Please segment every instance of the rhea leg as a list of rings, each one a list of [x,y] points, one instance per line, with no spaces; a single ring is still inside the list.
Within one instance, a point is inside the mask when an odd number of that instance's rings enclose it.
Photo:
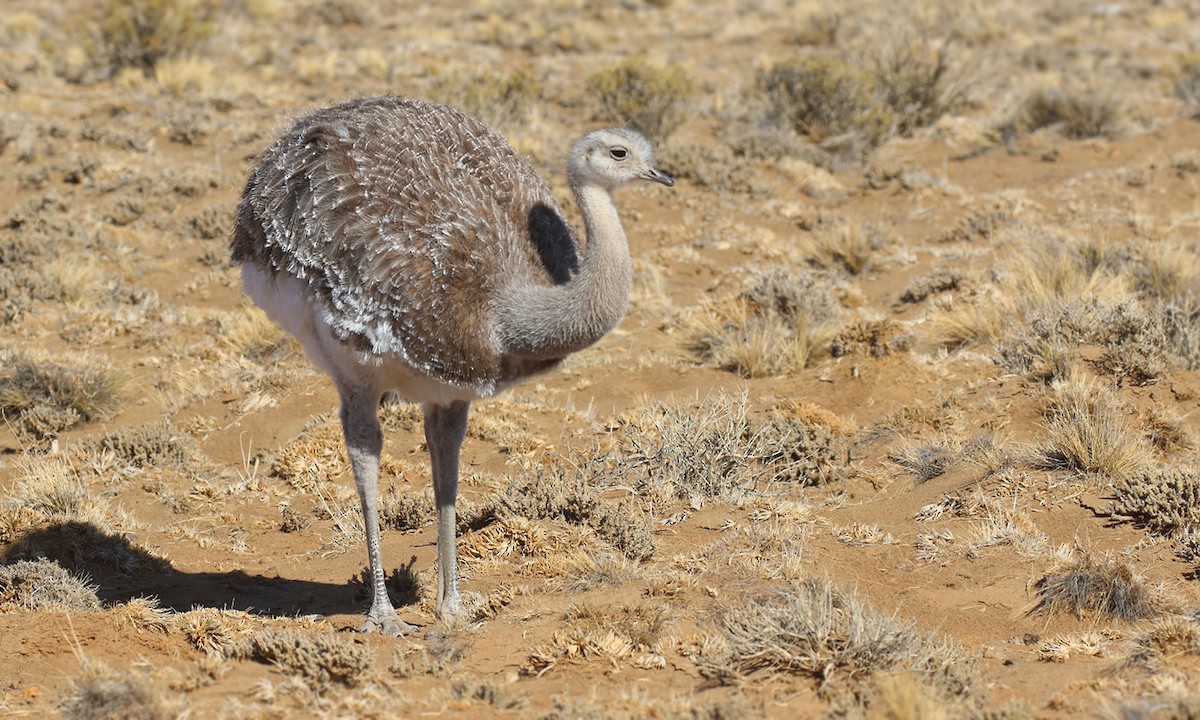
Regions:
[[[469,402],[456,401],[447,405],[425,404],[423,408],[425,434],[431,460],[435,501],[437,508],[437,529],[438,581],[436,612],[441,619],[450,620],[461,618],[465,613],[459,592],[456,559],[456,503],[458,480],[459,454],[466,431]]]
[[[398,636],[418,628],[401,621],[390,601],[385,584],[385,572],[381,554],[378,515],[378,476],[383,437],[377,414],[377,406],[380,393],[370,388],[343,386],[339,388],[341,399],[340,415],[350,463],[362,506],[367,542],[372,588],[372,604],[361,632],[380,632],[387,635]]]

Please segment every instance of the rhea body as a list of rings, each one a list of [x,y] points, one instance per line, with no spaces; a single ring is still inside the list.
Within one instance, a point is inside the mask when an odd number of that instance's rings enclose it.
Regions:
[[[457,580],[455,534],[459,452],[465,434],[470,403],[556,365],[567,355],[595,343],[618,323],[627,308],[632,272],[628,247],[611,192],[634,179],[673,185],[673,180],[655,167],[652,146],[638,133],[623,129],[596,130],[576,141],[568,156],[567,177],[584,222],[585,248],[532,167],[502,137],[477,120],[447,106],[390,97],[351,100],[297,120],[254,164],[242,194],[230,247],[233,262],[241,264],[244,288],[257,305],[301,342],[312,361],[332,378],[340,396],[340,416],[352,471],[364,513],[373,598],[363,629],[397,636],[415,628],[399,619],[386,591],[378,519],[378,476],[383,437],[377,414],[381,394],[393,390],[422,407],[437,512],[438,616],[453,620],[464,612]]]

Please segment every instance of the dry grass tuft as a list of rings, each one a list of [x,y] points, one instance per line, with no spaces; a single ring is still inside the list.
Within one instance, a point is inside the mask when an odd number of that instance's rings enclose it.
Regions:
[[[295,439],[277,451],[272,458],[272,473],[296,489],[306,492],[314,492],[322,487],[335,482],[349,469],[341,426],[336,417],[326,415],[315,420]]]
[[[1080,618],[1096,614],[1109,618],[1132,621],[1156,617],[1162,614],[1165,604],[1158,592],[1139,575],[1127,560],[1084,551],[1054,569],[1036,584],[1039,601],[1033,612],[1058,613],[1069,612]]]
[[[739,296],[709,303],[694,317],[689,347],[702,361],[749,378],[779,375],[801,370],[828,351],[841,310],[833,301],[829,283],[810,272],[776,268],[752,276]]]
[[[233,645],[235,633],[220,610],[199,608],[176,617],[175,623],[188,643],[197,649],[209,654],[224,653]]]
[[[83,612],[100,609],[101,605],[96,593],[97,588],[77,578],[57,563],[45,558],[32,561],[20,561],[10,565],[0,565],[0,611],[22,610],[31,611],[64,610],[75,612]]]
[[[117,409],[119,402],[118,394],[125,379],[104,364],[90,361],[79,363],[60,363],[18,351],[6,351],[0,361],[0,415],[17,420],[19,430],[38,442],[55,438],[62,431],[80,423],[110,417]]]
[[[944,474],[952,463],[959,459],[962,448],[955,439],[948,437],[934,440],[905,442],[887,456],[900,467],[914,474],[919,483],[924,483]]]
[[[580,466],[597,473],[600,484],[629,486],[653,496],[686,499],[699,503],[709,498],[736,500],[766,489],[773,483],[820,484],[844,478],[848,462],[846,438],[783,410],[775,412],[755,427],[747,416],[746,397],[717,392],[693,404],[653,402],[618,417],[611,448],[599,450]]]
[[[371,668],[369,647],[355,642],[351,639],[333,634],[309,635],[288,628],[272,629],[263,630],[226,648],[226,655],[235,659],[249,659],[274,664],[287,674],[303,679],[314,691],[324,691],[334,683],[353,687],[362,683]]]
[[[236,312],[228,313],[220,318],[217,340],[222,347],[236,354],[256,362],[276,361],[293,354],[296,344],[290,336],[261,310],[251,306],[245,306]]]
[[[1038,450],[1037,464],[1050,469],[1066,469],[1118,478],[1143,470],[1151,465],[1153,458],[1146,442],[1131,424],[1125,408],[1111,393],[1091,381],[1060,381],[1052,385],[1053,393],[1048,419],[1041,424],[1048,438]]]
[[[865,680],[880,673],[908,672],[942,701],[960,707],[978,704],[982,687],[975,659],[955,644],[917,632],[912,623],[874,611],[849,594],[836,590],[828,580],[808,579],[737,607],[725,608],[716,621],[716,639],[695,659],[704,675],[724,683],[734,683],[758,672],[808,675],[821,681],[821,692],[852,691]]]
[[[71,687],[61,709],[63,720],[95,720],[115,718],[145,720],[175,720],[185,714],[182,698],[169,695],[163,686],[153,681],[143,672],[126,668],[118,671],[103,662],[80,655],[81,665],[79,674],[71,679]]]
[[[631,657],[634,665],[646,669],[665,667],[661,644],[665,628],[670,619],[667,609],[659,604],[640,604],[603,607],[583,605],[571,607],[563,618],[569,625],[565,630],[556,632],[548,643],[534,650],[529,659],[531,672],[541,675],[563,661],[584,661],[600,657],[612,662]]]
[[[879,226],[869,223],[838,222],[822,226],[815,231],[811,240],[808,262],[816,266],[830,271],[841,272],[854,276],[862,275],[874,266],[874,255],[892,242],[885,230]]]
[[[1152,670],[1164,669],[1181,657],[1200,657],[1200,625],[1195,618],[1169,616],[1155,620],[1148,630],[1134,638],[1133,646],[1128,659],[1129,664],[1146,666]]]

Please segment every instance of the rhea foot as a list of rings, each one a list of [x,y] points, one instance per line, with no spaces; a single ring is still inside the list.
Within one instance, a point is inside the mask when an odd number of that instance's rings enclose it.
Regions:
[[[418,627],[407,623],[400,619],[394,609],[390,608],[383,610],[373,608],[368,614],[364,623],[358,631],[365,633],[377,633],[392,637],[400,637],[408,633],[417,631]]]

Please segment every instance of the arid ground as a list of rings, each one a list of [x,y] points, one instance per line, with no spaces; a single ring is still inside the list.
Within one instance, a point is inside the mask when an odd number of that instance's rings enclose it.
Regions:
[[[0,23],[0,715],[79,718],[258,717],[784,718],[817,716],[909,718],[1200,718],[1200,13],[1186,0],[953,2],[660,0],[445,3],[353,0],[5,0]],[[629,313],[616,331],[554,372],[475,406],[464,452],[459,547],[470,622],[445,627],[432,616],[435,527],[419,410],[390,398],[384,407],[383,548],[399,613],[421,631],[399,639],[355,633],[367,606],[363,526],[336,422],[336,393],[291,340],[248,304],[225,249],[248,166],[295,115],[373,93],[423,97],[459,106],[495,125],[534,165],[577,219],[562,171],[569,144],[586,129],[629,122],[651,136],[676,187],[634,186],[617,195],[636,270]]]

